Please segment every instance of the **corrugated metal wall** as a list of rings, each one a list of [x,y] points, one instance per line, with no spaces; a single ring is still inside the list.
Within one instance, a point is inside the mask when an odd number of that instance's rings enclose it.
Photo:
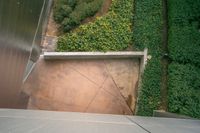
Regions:
[[[46,16],[42,16],[41,17],[41,12],[47,9],[43,7],[49,5],[43,0],[0,0],[0,107],[9,108],[20,108],[20,104],[24,101],[20,101],[20,89],[22,84],[25,71],[27,64],[31,54],[32,49],[34,45],[39,45],[41,38],[41,34],[40,30],[43,20],[39,21],[40,18],[44,18]],[[42,13],[42,15],[47,15],[45,14]],[[46,2],[48,4],[48,0]]]

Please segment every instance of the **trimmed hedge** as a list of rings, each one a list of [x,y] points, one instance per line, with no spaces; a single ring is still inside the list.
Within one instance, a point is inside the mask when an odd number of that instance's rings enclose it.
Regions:
[[[190,64],[186,64],[186,65],[175,63],[174,62],[170,64],[169,69],[169,94],[168,98],[169,100],[169,109],[171,112],[180,113],[178,114],[188,115],[192,117],[199,118],[200,118],[200,69]]]
[[[57,0],[55,1],[54,12],[54,19],[57,23],[61,24],[61,28],[64,32],[68,32],[72,29],[79,25],[80,25],[81,21],[82,21],[86,18],[90,16],[96,15],[95,14],[101,7],[103,3],[103,0]]]
[[[200,66],[200,33],[195,26],[183,26],[185,27],[177,26],[172,26],[170,27],[169,38],[169,54],[172,59],[180,63],[191,63],[197,66]]]
[[[139,94],[138,109],[136,113],[137,115],[146,116],[152,116],[153,112],[153,110],[158,109],[159,106],[161,101],[160,95],[161,77],[161,66],[159,58],[152,58],[148,63],[144,72],[142,79],[142,85],[140,89]]]
[[[200,27],[200,0],[169,0],[168,11],[169,9],[169,47],[169,54],[173,62],[170,66],[169,69],[169,103],[168,107],[170,112],[178,113],[191,116],[192,117],[200,118],[200,97],[199,99],[200,91],[200,50],[200,31],[199,33]]]
[[[185,26],[190,25],[194,22],[196,21],[200,21],[199,16],[200,18],[200,1],[198,0],[169,0],[168,3],[168,7],[169,21],[169,25],[176,25]]]
[[[141,50],[147,47],[149,51],[148,52],[153,57],[149,60],[143,75],[142,78],[142,85],[140,89],[139,96],[137,115],[150,116],[152,116],[153,110],[158,109],[160,105],[160,98],[161,76],[161,61],[160,63],[161,58],[162,34],[163,23],[162,16],[162,1],[160,0],[135,0],[135,9],[134,26],[133,35],[134,45],[136,48]]]
[[[169,47],[170,57],[174,60],[181,63],[191,63],[200,66],[200,31],[199,33],[200,25],[200,1],[198,0],[179,0],[173,1],[175,0],[169,0],[169,27]]]
[[[117,51],[124,50],[129,47],[130,44],[132,44],[132,31],[133,7],[133,0],[113,0],[111,7],[109,11],[105,16],[99,17],[94,22],[84,25],[83,25],[76,29],[76,31],[68,33],[63,36],[59,37],[58,41],[57,45],[58,43],[57,51],[111,51]]]

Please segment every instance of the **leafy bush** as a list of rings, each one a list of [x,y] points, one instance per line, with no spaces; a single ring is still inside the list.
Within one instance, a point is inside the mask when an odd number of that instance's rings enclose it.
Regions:
[[[177,1],[170,0],[169,3],[169,28],[169,46],[170,56],[172,59],[181,63],[193,63],[196,65],[200,66],[200,59],[199,61],[200,55],[200,40],[199,38],[200,34],[199,30],[200,26],[200,4],[199,0],[175,0]]]
[[[140,89],[139,94],[138,108],[137,115],[148,116],[152,116],[153,112],[153,110],[158,109],[158,108],[160,104],[160,96],[161,72],[161,67],[160,60],[155,57],[153,57],[148,63],[145,70],[143,75],[142,78],[142,85]]]
[[[200,26],[200,4],[199,0],[179,0],[173,1],[175,0],[170,0],[169,3],[169,24],[170,22],[169,29],[169,47],[170,57],[174,60],[181,63],[192,63],[198,66],[200,66],[200,34],[199,30]]]
[[[170,64],[169,71],[169,111],[176,113],[182,114],[184,115],[188,115],[192,117],[200,118],[200,70],[199,68],[189,64],[184,65],[182,64],[174,63]]]
[[[81,22],[81,21],[90,16],[93,16],[100,8],[103,2],[103,0],[57,0],[54,7],[54,19],[57,23],[61,24],[61,28],[62,28],[64,32],[68,32],[69,31],[80,24]]]
[[[132,9],[133,11],[133,0],[123,0],[125,1],[117,0],[113,1],[113,2],[109,11],[105,16],[100,17],[95,20],[95,22],[84,25],[83,25],[78,28],[73,32],[67,33],[63,36],[59,37],[58,41],[57,45],[58,43],[57,51],[114,51],[123,50],[127,48],[131,43],[132,45],[132,30],[131,30],[133,14]]]
[[[148,63],[144,72],[142,79],[142,86],[140,87],[139,96],[137,115],[151,116],[153,112],[153,110],[158,109],[160,103],[161,71],[161,65],[160,61],[161,55],[161,50],[160,48],[162,44],[162,22],[163,24],[162,15],[162,1],[160,0],[135,0],[135,10],[133,34],[134,46],[138,49],[143,49],[147,47],[149,51],[148,50],[149,53],[152,57],[150,61],[148,61]]]
[[[173,26],[170,28],[169,37],[169,49],[170,57],[174,60],[181,63],[191,63],[197,65],[195,66],[200,66],[200,33],[195,26],[183,26],[185,27],[177,26]]]
[[[177,25],[182,25],[180,26],[188,25],[194,21],[199,21],[200,19],[200,1],[198,0],[169,0],[168,4],[169,18],[169,24],[170,26],[174,24]]]
[[[200,97],[199,99],[200,91],[200,50],[200,31],[199,33],[200,25],[200,4],[199,0],[169,0],[168,11],[169,9],[169,40],[168,44],[169,50],[169,54],[173,62],[169,68],[169,107],[169,111],[186,115],[193,117],[200,118]]]
[[[66,0],[57,0],[55,4],[54,11],[54,20],[58,23],[62,23],[62,22],[65,18],[69,16],[69,15],[72,11],[72,10],[71,6],[67,5],[67,4]]]

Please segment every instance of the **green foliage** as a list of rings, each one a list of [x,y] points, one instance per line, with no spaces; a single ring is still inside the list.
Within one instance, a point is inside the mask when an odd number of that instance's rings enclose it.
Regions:
[[[169,8],[168,6],[169,12],[169,40],[168,44],[169,50],[169,54],[173,62],[169,68],[169,107],[169,111],[182,114],[187,115],[194,117],[200,118],[200,97],[199,99],[200,91],[200,50],[200,31],[199,33],[200,25],[200,0],[169,0]]]
[[[153,0],[155,1],[149,0],[136,0],[136,4],[134,22],[134,35],[133,33],[134,45],[139,49],[144,49],[144,47],[148,47],[152,53],[157,55],[160,53],[160,49],[162,41],[161,37],[162,29],[162,22],[163,24],[162,15],[162,1],[160,0]]]
[[[169,37],[169,49],[170,57],[174,60],[181,63],[191,63],[197,65],[195,66],[200,66],[200,32],[193,26],[183,26],[185,27],[177,26],[173,26],[170,28]]]
[[[169,32],[169,45],[170,57],[174,60],[181,63],[191,63],[200,66],[200,34],[199,30],[200,26],[200,1],[198,0],[179,0],[173,1],[175,0],[170,0],[169,3],[169,21],[170,25]]]
[[[57,45],[58,43],[57,51],[117,51],[126,49],[132,42],[132,32],[131,28],[132,24],[131,23],[133,15],[132,11],[133,9],[133,0],[123,0],[125,1],[117,0],[113,1],[113,2],[109,11],[105,16],[99,17],[95,20],[95,22],[84,25],[83,25],[78,28],[73,32],[67,33],[63,36],[59,37],[58,41]]]
[[[142,79],[142,85],[140,88],[138,106],[137,115],[150,116],[152,116],[153,110],[158,109],[160,102],[161,72],[161,65],[160,61],[161,55],[161,50],[160,48],[162,44],[162,22],[163,24],[162,15],[162,1],[160,0],[136,0],[135,3],[135,7],[134,26],[133,35],[134,45],[136,48],[141,50],[147,47],[149,51],[148,50],[149,53],[152,57],[150,61],[148,61],[148,63],[144,72]]]
[[[68,32],[69,31],[80,24],[81,22],[81,21],[90,16],[93,16],[100,8],[103,2],[103,0],[57,0],[55,1],[54,12],[54,19],[57,23],[61,24],[61,30],[62,28],[64,32]]]
[[[187,115],[192,116],[190,117],[200,118],[200,70],[199,68],[192,65],[188,64],[185,65],[176,63],[172,63],[169,67],[169,111],[180,114]]]
[[[62,22],[65,18],[69,16],[69,15],[72,11],[72,10],[71,6],[67,5],[67,4],[66,0],[57,0],[54,7],[54,20],[58,23],[62,23]]]
[[[169,0],[168,4],[169,18],[169,22],[170,26],[176,24],[174,25],[179,25],[183,26],[185,25],[189,25],[193,22],[196,21],[200,21],[200,5],[200,1],[198,0]]]
[[[158,108],[160,104],[160,95],[161,71],[161,66],[160,61],[156,58],[158,57],[153,57],[148,63],[145,70],[143,75],[142,78],[142,85],[140,89],[139,101],[138,102],[138,110],[137,115],[146,116],[152,116],[153,110],[158,109]]]

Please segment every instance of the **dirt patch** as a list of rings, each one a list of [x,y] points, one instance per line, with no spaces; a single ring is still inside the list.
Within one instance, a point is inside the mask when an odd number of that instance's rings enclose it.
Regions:
[[[59,35],[59,31],[58,28],[59,30],[59,25],[54,21],[53,16],[53,10],[52,8],[50,15],[47,27],[46,36],[58,36]]]
[[[160,109],[163,110],[167,111],[168,102],[167,99],[168,89],[167,91],[168,85],[168,67],[169,63],[168,52],[169,54],[168,49],[168,16],[167,11],[168,13],[167,8],[167,0],[163,0],[163,31],[162,35],[163,43],[162,48],[163,54],[163,58],[161,59],[161,63],[162,67],[161,68],[162,72],[161,85],[161,104]]]

